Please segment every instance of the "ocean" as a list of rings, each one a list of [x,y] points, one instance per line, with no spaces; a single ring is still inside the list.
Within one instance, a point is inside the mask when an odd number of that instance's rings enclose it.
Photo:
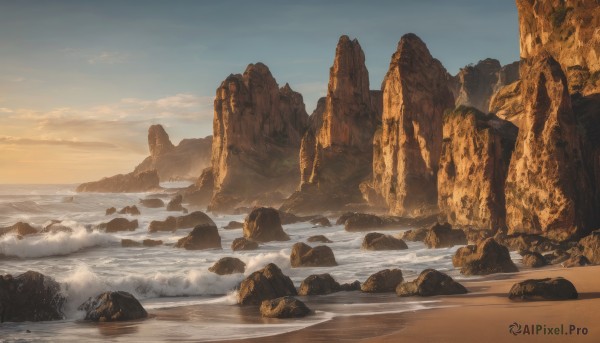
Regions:
[[[222,241],[223,250],[188,251],[171,246],[179,239],[187,235],[192,229],[181,229],[174,232],[149,233],[147,227],[152,220],[163,220],[170,215],[182,215],[162,208],[154,209],[141,206],[138,199],[159,195],[167,203],[172,189],[187,185],[179,182],[161,184],[167,189],[164,194],[122,194],[74,193],[75,185],[0,185],[0,227],[9,226],[19,221],[27,222],[38,228],[48,225],[51,220],[63,220],[62,224],[72,228],[73,232],[65,232],[31,235],[20,240],[11,235],[0,236],[0,274],[20,274],[30,269],[53,277],[59,282],[66,297],[65,320],[52,322],[0,324],[0,340],[7,341],[126,341],[201,341],[239,339],[272,335],[296,330],[329,320],[334,317],[412,311],[435,306],[437,301],[429,299],[399,298],[392,294],[363,294],[359,292],[341,292],[324,296],[298,297],[314,310],[315,314],[302,319],[280,320],[261,318],[256,308],[242,308],[237,305],[235,289],[244,277],[272,262],[276,264],[299,286],[303,279],[312,274],[329,273],[340,283],[366,280],[372,274],[385,268],[401,268],[405,280],[413,280],[423,269],[434,268],[447,273],[458,280],[464,279],[452,265],[452,257],[458,247],[428,250],[422,242],[407,242],[409,249],[397,251],[363,251],[361,245],[365,232],[346,232],[342,226],[314,227],[309,222],[284,225],[284,231],[291,237],[291,241],[264,243],[255,251],[233,252],[230,248],[231,242],[242,235],[242,229],[228,230],[222,229],[230,220],[243,221],[244,215],[215,215],[208,213],[218,226]],[[84,314],[76,308],[88,298],[108,290],[128,291],[139,299],[151,316],[147,320],[112,324],[90,324],[82,321]],[[329,244],[339,265],[335,267],[291,268],[289,258],[292,245],[320,233],[334,242]],[[236,257],[247,263],[246,273],[221,276],[207,271],[218,259],[228,256]],[[129,232],[107,233],[97,230],[95,226],[118,216],[139,220],[139,229]],[[165,245],[154,247],[120,247],[123,237],[139,241],[147,238],[164,240]],[[108,207],[122,208],[128,205],[137,205],[141,212],[140,216],[120,215],[104,215]],[[410,228],[398,228],[384,232],[394,235]],[[307,243],[312,246],[323,243]],[[334,223],[336,218],[328,218]]]

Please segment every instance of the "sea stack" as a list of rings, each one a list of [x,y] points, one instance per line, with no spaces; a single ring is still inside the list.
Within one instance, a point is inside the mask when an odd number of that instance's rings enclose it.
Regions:
[[[298,156],[301,138],[309,121],[301,94],[294,92],[288,84],[280,89],[267,66],[261,63],[248,65],[243,75],[233,73],[223,81],[217,90],[214,108],[212,155],[212,172],[214,184],[213,196],[209,207],[212,211],[225,212],[230,211],[237,207],[251,205],[259,198],[261,203],[267,205],[280,203],[285,197],[293,192],[299,178]]]
[[[325,99],[319,101],[317,108],[311,117],[309,129],[303,138],[300,155],[301,181],[299,189],[282,205],[282,210],[298,213],[320,213],[324,207],[331,210],[338,210],[349,204],[363,202],[358,185],[369,176],[371,171],[373,133],[380,119],[380,97],[378,93],[370,91],[368,71],[365,65],[365,57],[359,42],[344,35],[338,41],[333,67],[331,67],[327,95]]]
[[[437,210],[437,174],[442,142],[443,112],[454,107],[454,99],[448,87],[447,72],[440,62],[432,57],[426,46],[419,37],[413,34],[407,34],[402,37],[398,45],[397,51],[393,54],[388,71],[383,82],[383,106],[382,129],[376,133],[374,140],[373,179],[362,187],[364,193],[371,203],[385,203],[391,214],[413,216]],[[378,194],[380,199],[375,199],[374,193]]]

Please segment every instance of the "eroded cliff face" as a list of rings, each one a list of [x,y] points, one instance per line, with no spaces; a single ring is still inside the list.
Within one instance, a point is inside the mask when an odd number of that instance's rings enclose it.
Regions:
[[[519,16],[520,46],[521,58],[526,59],[532,58],[546,50],[562,65],[568,77],[571,92],[581,91],[584,95],[600,92],[600,2],[596,0],[516,0]]]
[[[522,93],[524,112],[514,154],[511,160],[506,185],[507,225],[510,233],[542,234],[556,240],[565,240],[584,233],[592,204],[592,186],[586,173],[584,161],[582,157],[582,136],[577,126],[576,118],[573,111],[566,77],[559,64],[549,53],[540,53],[522,65]]]
[[[406,34],[399,42],[397,51],[393,54],[389,68],[383,83],[383,110],[381,130],[374,139],[373,178],[369,186],[362,186],[366,198],[377,198],[371,193],[376,192],[383,199],[391,213],[399,215],[418,215],[437,207],[437,174],[442,142],[442,119],[444,111],[454,107],[454,99],[448,87],[447,72],[439,61],[431,56],[425,44],[415,34]]]
[[[214,211],[228,211],[243,205],[254,205],[259,198],[262,205],[272,205],[293,191],[299,178],[298,155],[302,136],[308,123],[308,118],[301,95],[290,88],[287,84],[280,89],[267,67],[261,63],[249,65],[243,75],[231,75],[223,81],[217,90],[214,105],[212,156],[212,172],[214,180],[214,194],[209,208]]]
[[[167,133],[161,125],[151,125],[148,131],[148,142],[150,154],[144,161],[135,168],[134,173],[138,173],[153,170],[157,171],[161,181],[178,180],[194,180],[199,176],[204,168],[210,166],[211,158],[212,136],[195,139],[184,139],[176,147],[172,144]]]
[[[311,126],[303,138],[300,156],[301,182],[299,189],[284,203],[281,209],[298,213],[309,213],[322,211],[324,207],[331,210],[340,209],[346,205],[363,201],[359,189],[360,182],[367,178],[371,171],[373,134],[380,115],[377,111],[381,108],[379,92],[370,92],[368,72],[366,68],[364,54],[357,40],[350,40],[348,36],[342,36],[339,40],[333,65],[330,70],[330,76],[326,100],[320,102],[311,118]]]
[[[505,228],[505,207],[504,186],[511,155],[513,150],[518,132],[518,128],[510,122],[503,120],[492,114],[487,115],[474,108],[460,106],[452,112],[447,112],[444,116],[443,137],[442,150],[438,175],[438,205],[442,213],[447,217],[447,221],[454,226],[496,230]]]
[[[520,127],[520,123],[523,116],[524,109],[522,99],[521,81],[519,80],[499,89],[497,93],[495,93],[490,102],[489,112],[496,114],[499,118],[510,121],[517,126]]]

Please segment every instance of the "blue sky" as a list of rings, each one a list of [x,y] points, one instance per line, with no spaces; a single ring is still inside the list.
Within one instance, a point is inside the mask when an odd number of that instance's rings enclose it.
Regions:
[[[0,151],[8,146],[17,152],[20,139],[39,140],[41,146],[50,141],[111,143],[114,151],[104,151],[106,143],[88,152],[97,156],[118,153],[128,157],[113,161],[115,172],[123,172],[140,162],[133,157],[146,155],[145,136],[147,127],[155,122],[164,124],[175,143],[186,137],[199,137],[209,135],[212,129],[212,98],[219,83],[230,74],[243,72],[247,64],[260,61],[267,65],[280,85],[287,83],[303,94],[308,114],[314,109],[317,99],[325,94],[331,64],[339,36],[345,34],[358,39],[365,52],[372,89],[378,89],[400,38],[404,33],[414,32],[424,40],[432,53],[453,75],[464,65],[489,57],[498,58],[503,65],[518,59],[518,21],[515,3],[510,0],[324,1],[12,1],[0,0]],[[53,148],[64,145],[65,153],[72,152],[74,143],[58,143]],[[0,183],[11,182],[11,176],[0,172]],[[0,169],[9,162],[0,160]]]

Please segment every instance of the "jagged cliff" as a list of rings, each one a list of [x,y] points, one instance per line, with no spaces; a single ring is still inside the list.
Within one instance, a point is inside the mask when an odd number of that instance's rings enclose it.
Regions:
[[[359,189],[359,183],[369,176],[371,170],[373,133],[380,117],[380,92],[369,90],[369,79],[362,48],[356,39],[352,40],[347,36],[342,36],[338,43],[333,65],[330,70],[330,76],[327,95],[324,101],[320,101],[315,111],[312,115],[310,128],[302,139],[302,146],[300,154],[301,182],[299,189],[281,206],[283,210],[300,213],[321,212],[325,206],[330,210],[340,209],[349,204],[362,201]]]
[[[504,186],[511,155],[513,150],[518,132],[517,127],[511,123],[500,119],[492,114],[487,115],[473,108],[460,106],[453,111],[448,112],[444,115],[443,138],[442,150],[438,175],[438,205],[441,211],[446,217],[448,222],[454,226],[471,227],[479,229],[505,229],[505,207]]]
[[[566,77],[559,64],[550,54],[541,53],[532,57],[522,67],[522,97],[524,104],[524,112],[514,154],[510,164],[506,185],[507,225],[510,233],[543,234],[553,239],[562,240],[578,236],[584,232],[592,204],[592,189],[582,155],[582,138],[572,107]]]
[[[266,65],[260,63],[248,65],[243,75],[238,74],[227,77],[217,89],[214,107],[212,155],[212,170],[214,189],[210,209],[214,211],[229,211],[238,206],[250,205],[260,199],[261,205],[271,205],[282,201],[285,196],[293,191],[299,178],[298,155],[301,140],[308,123],[308,118],[301,95],[293,91],[287,83],[281,90]]]
[[[526,59],[532,58],[547,50],[560,64],[566,72],[571,92],[581,92],[585,95],[600,92],[600,1],[596,0],[516,0],[519,17],[520,44],[521,58]]]
[[[437,174],[442,142],[442,119],[444,111],[454,107],[454,99],[449,89],[446,70],[438,60],[433,58],[424,43],[415,34],[406,34],[399,42],[397,51],[393,54],[388,71],[383,82],[383,106],[382,127],[374,139],[373,178],[371,182],[362,186],[364,196],[375,204],[384,202],[391,213],[402,215],[418,215],[437,207]]]
[[[211,157],[212,136],[195,139],[183,139],[176,147],[172,144],[167,133],[161,125],[151,125],[148,131],[148,142],[150,154],[144,161],[135,168],[134,173],[153,170],[157,170],[159,177],[161,181],[178,180],[191,180],[197,178],[201,173],[203,169],[210,165]]]

